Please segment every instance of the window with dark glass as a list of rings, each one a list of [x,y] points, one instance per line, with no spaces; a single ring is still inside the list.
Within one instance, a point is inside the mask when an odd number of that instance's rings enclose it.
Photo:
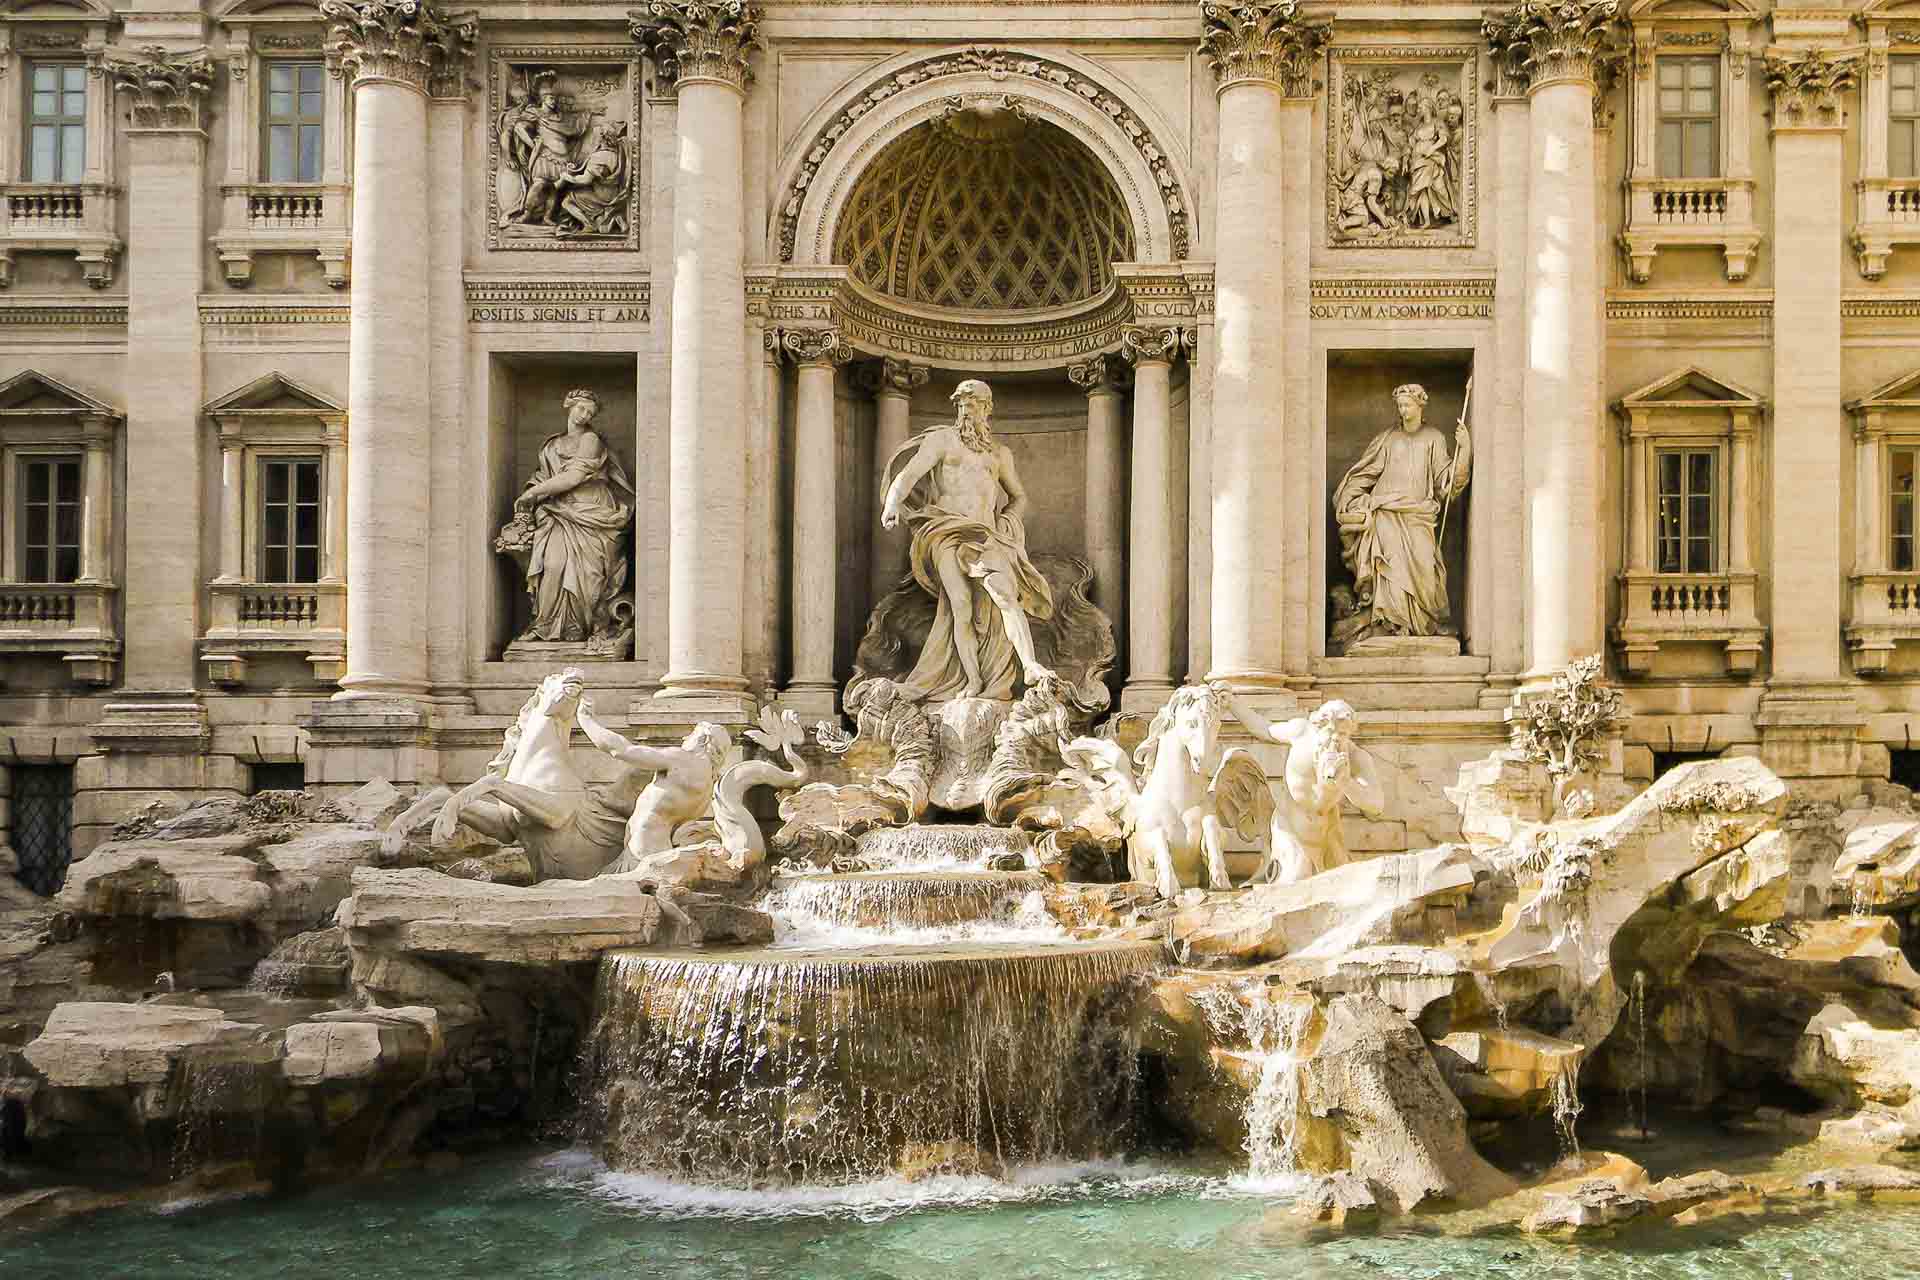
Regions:
[[[1888,175],[1895,178],[1920,176],[1920,57],[1903,56],[1890,58],[1888,67],[1889,85]]]
[[[261,462],[261,552],[260,581],[271,583],[309,583],[319,581],[320,571],[321,499],[321,460],[302,458],[286,459],[270,458]]]
[[[319,62],[274,62],[267,65],[266,108],[264,113],[266,181],[282,183],[307,183],[320,181],[322,159],[324,66]]]
[[[1915,540],[1914,515],[1916,466],[1920,461],[1920,450],[1912,447],[1897,447],[1889,450],[1889,491],[1890,569],[1900,572],[1909,572],[1915,569]]]
[[[1719,135],[1720,122],[1719,56],[1664,57],[1657,60],[1659,171],[1662,178],[1696,179],[1720,177]]]
[[[85,66],[69,63],[33,63],[29,65],[27,117],[27,149],[26,180],[35,183],[78,183],[85,170],[85,129],[87,74]]]
[[[1716,571],[1715,524],[1715,451],[1678,449],[1658,451],[1658,568],[1661,573],[1711,573]]]
[[[21,524],[20,580],[32,583],[63,583],[76,581],[80,574],[81,520],[81,460],[78,455],[30,456],[20,463]]]

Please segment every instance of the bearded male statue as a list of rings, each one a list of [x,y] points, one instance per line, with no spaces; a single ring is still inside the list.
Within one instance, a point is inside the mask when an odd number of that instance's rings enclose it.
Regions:
[[[895,528],[903,517],[912,523],[909,563],[916,583],[937,601],[936,614],[919,658],[901,687],[914,701],[943,701],[958,698],[1012,699],[1016,675],[1030,688],[1055,675],[1037,661],[1029,619],[1051,619],[1054,605],[1050,586],[1028,556],[1023,519],[1028,503],[1009,448],[996,442],[991,428],[992,392],[983,381],[962,380],[950,398],[959,406],[955,425],[932,429],[911,440],[887,465],[906,460],[886,490],[881,519],[884,528]],[[909,501],[924,481],[923,500],[910,506]]]

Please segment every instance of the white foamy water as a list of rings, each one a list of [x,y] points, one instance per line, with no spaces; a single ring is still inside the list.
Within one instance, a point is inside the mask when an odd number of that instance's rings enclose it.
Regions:
[[[760,906],[774,918],[776,946],[785,948],[842,949],[892,945],[928,945],[961,942],[1033,945],[1069,941],[1069,935],[1046,909],[1037,887],[1044,881],[1032,873],[985,873],[976,871],[949,875],[921,872],[788,877],[778,880]]]

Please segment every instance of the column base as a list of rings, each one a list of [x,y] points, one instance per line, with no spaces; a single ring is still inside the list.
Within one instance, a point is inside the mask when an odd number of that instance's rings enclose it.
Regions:
[[[1284,692],[1291,690],[1292,683],[1303,678],[1275,669],[1225,669],[1215,668],[1207,673],[1205,681],[1225,683],[1232,691],[1256,693],[1265,691]]]
[[[839,713],[837,689],[832,684],[811,682],[795,682],[782,691],[776,701],[782,710],[790,709],[799,714],[804,721],[818,718],[835,719]]]
[[[758,704],[744,689],[737,691],[700,690],[676,690],[664,688],[651,697],[635,697],[629,705],[627,722],[632,728],[655,731],[654,736],[664,732],[685,730],[700,722],[714,722],[730,728],[755,724],[758,714]]]
[[[1762,697],[1755,723],[1761,734],[1759,757],[1776,775],[1794,782],[1796,792],[1841,801],[1849,800],[1858,791],[1862,752],[1859,733],[1864,721],[1850,686],[1837,682],[1773,682]]]
[[[340,691],[332,695],[332,700],[345,702],[360,699],[410,699],[423,696],[428,692],[429,685],[423,680],[407,680],[375,673],[350,671],[339,679]]]
[[[363,695],[317,701],[300,723],[309,735],[306,769],[309,786],[326,795],[339,795],[379,778],[401,787],[439,782],[439,757],[434,745],[429,710],[407,697]]]
[[[1119,707],[1121,714],[1140,714],[1151,715],[1157,712],[1171,696],[1175,687],[1170,680],[1153,679],[1136,681],[1131,680],[1122,688]]]
[[[145,754],[204,755],[212,742],[206,709],[193,692],[156,691],[152,692],[129,692],[120,700],[105,704],[102,718],[87,729],[101,751]]]

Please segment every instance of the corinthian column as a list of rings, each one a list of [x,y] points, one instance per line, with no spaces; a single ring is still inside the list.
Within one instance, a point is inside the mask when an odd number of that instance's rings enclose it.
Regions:
[[[1122,402],[1130,377],[1126,364],[1116,355],[1102,354],[1068,367],[1069,380],[1086,391],[1088,415],[1085,476],[1086,489],[1085,508],[1087,558],[1093,571],[1091,599],[1106,613],[1119,634],[1127,626],[1125,580],[1127,524],[1127,454]]]
[[[1172,327],[1131,327],[1123,331],[1122,348],[1134,371],[1130,501],[1129,506],[1128,665],[1122,705],[1125,711],[1151,712],[1158,709],[1172,689],[1174,597],[1174,455],[1171,416],[1171,369],[1192,340],[1191,332]]]
[[[1602,557],[1598,555],[1601,436],[1598,372],[1600,324],[1593,112],[1597,71],[1617,60],[1618,0],[1524,0],[1483,25],[1507,80],[1526,84],[1528,153],[1525,283],[1525,357],[1522,394],[1528,539],[1527,656],[1529,677],[1536,681],[1602,645]]]
[[[876,606],[900,581],[907,571],[908,533],[903,525],[890,530],[882,527],[880,520],[887,480],[886,465],[906,443],[910,435],[910,404],[913,391],[929,382],[930,369],[888,356],[878,366],[868,366],[863,384],[873,391],[876,400],[875,473],[871,498],[871,603]]]
[[[427,692],[427,619],[432,580],[430,564],[431,452],[429,263],[432,259],[427,123],[429,81],[461,75],[476,29],[471,19],[449,21],[428,4],[409,0],[320,0],[319,10],[329,23],[329,49],[350,74],[354,103],[353,287],[351,291],[349,413],[355,443],[347,453],[347,668],[337,698],[415,698]]]
[[[1289,255],[1305,255],[1310,246],[1286,242],[1283,167],[1311,163],[1304,145],[1292,155],[1288,144],[1304,144],[1317,63],[1331,28],[1299,18],[1296,0],[1266,3],[1202,3],[1204,33],[1200,48],[1218,79],[1215,365],[1213,393],[1212,488],[1211,676],[1245,688],[1284,688],[1283,586],[1292,565],[1287,542],[1282,496],[1289,453],[1285,446],[1285,282]]]
[[[782,348],[798,365],[794,450],[794,482],[791,537],[792,633],[793,664],[784,704],[808,716],[832,716],[835,706],[834,658],[838,569],[837,447],[835,421],[837,369],[852,356],[835,330],[789,330],[782,335]]]
[[[680,135],[674,178],[674,264],[670,338],[669,443],[669,654],[661,696],[712,695],[740,704],[747,687],[744,666],[746,379],[744,266],[743,101],[752,75],[747,56],[757,45],[757,10],[745,0],[654,0],[632,15],[631,34],[648,48],[659,82],[675,87]]]

